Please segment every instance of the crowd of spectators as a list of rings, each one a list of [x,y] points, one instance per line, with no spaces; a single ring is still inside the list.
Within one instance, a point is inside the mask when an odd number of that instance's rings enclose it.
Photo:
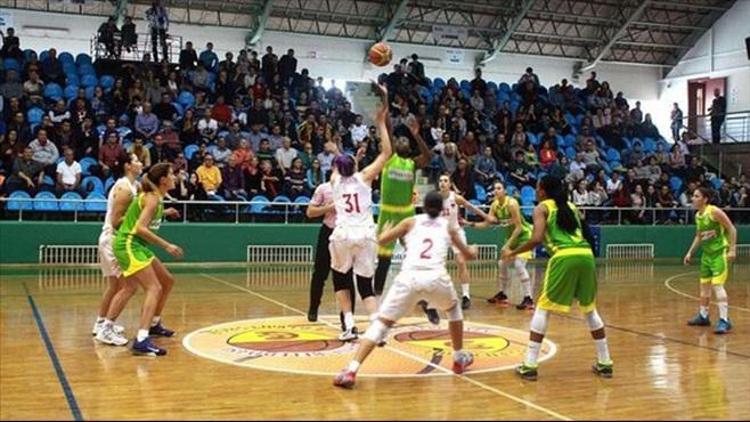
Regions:
[[[125,154],[136,154],[146,168],[163,160],[171,163],[179,181],[171,196],[175,199],[206,199],[249,200],[259,194],[271,199],[283,194],[292,200],[310,193],[328,177],[336,151],[355,153],[363,166],[375,158],[378,146],[375,128],[366,124],[367,117],[356,113],[335,80],[326,90],[321,76],[314,80],[307,69],[300,69],[293,48],[279,57],[270,45],[263,52],[242,49],[236,57],[228,51],[221,60],[209,42],[200,53],[187,41],[177,63],[124,63],[110,83],[87,88],[72,85],[63,60],[52,47],[41,60],[33,51],[21,51],[17,37],[6,36],[2,52],[4,60],[0,90],[3,118],[0,122],[0,183],[5,194],[21,189],[32,195],[45,189],[59,195],[73,191],[84,197],[97,185],[83,182],[89,174],[106,181],[116,176]],[[466,198],[488,203],[492,198],[482,194],[498,179],[519,189],[533,185],[540,174],[555,174],[569,182],[572,201],[581,206],[656,207],[668,209],[688,205],[690,188],[705,184],[717,188],[717,204],[726,207],[749,207],[747,177],[724,180],[710,173],[690,150],[685,136],[673,144],[667,143],[638,101],[631,105],[621,91],[614,95],[608,83],[592,72],[583,89],[574,88],[565,79],[547,90],[530,67],[513,86],[485,81],[479,68],[471,81],[428,79],[417,54],[396,64],[379,78],[389,86],[393,135],[411,137],[407,122],[415,118],[421,126],[421,135],[433,151],[433,159],[426,171],[431,180],[443,172],[451,172],[455,186]],[[74,90],[64,98],[50,98],[45,94],[50,83]],[[634,223],[650,221],[646,212],[632,212],[627,219]],[[656,215],[661,222],[679,221],[680,214],[667,212]]]

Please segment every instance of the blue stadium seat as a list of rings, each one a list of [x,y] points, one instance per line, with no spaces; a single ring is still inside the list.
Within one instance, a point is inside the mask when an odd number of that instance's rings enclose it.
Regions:
[[[114,184],[115,182],[115,180],[113,176],[111,176],[107,178],[104,184],[104,193],[105,195],[109,193],[109,191]],[[88,195],[90,195],[94,193],[93,191],[92,193]]]
[[[308,196],[300,195],[302,196],[298,196],[294,201],[295,204],[299,204],[306,205],[310,203],[311,198],[307,197]]]
[[[537,146],[541,143],[540,142],[541,137],[532,133],[533,132],[527,132],[527,137],[529,142],[536,147]]]
[[[505,82],[501,82],[498,87],[499,88],[499,92],[510,93],[511,91],[511,89],[509,85]]]
[[[55,182],[52,178],[52,177],[45,175],[43,178],[42,184],[44,185],[51,186],[55,186]],[[64,161],[64,158],[63,159]]]
[[[576,139],[575,135],[571,134],[567,134],[563,139],[562,145],[558,145],[558,146],[571,147],[575,145]]]
[[[97,160],[91,157],[83,157],[79,162],[80,167],[81,165],[82,175],[84,176],[88,176],[91,174],[90,171],[90,167],[94,166],[98,164]]]
[[[498,88],[497,84],[495,82],[491,81],[490,81],[488,82],[487,83],[487,89],[493,92],[497,92]]]
[[[30,202],[31,197],[27,192],[23,191],[15,191],[10,194],[8,203],[7,204],[7,211],[17,211],[22,210],[27,211],[32,210],[33,206],[31,200]]]
[[[96,71],[92,65],[81,65],[77,67],[79,68],[77,73],[82,77],[86,75],[91,75],[95,76],[96,75]]]
[[[40,124],[45,114],[42,109],[37,107],[32,107],[34,108],[29,109],[27,113],[27,120],[30,125],[35,125]]]
[[[269,214],[269,208],[271,203],[269,199],[262,195],[257,195],[251,199],[252,204],[250,207],[250,212],[253,214]]]
[[[607,160],[610,162],[616,161],[620,161],[621,159],[620,153],[615,149],[610,147],[607,151]]]
[[[67,192],[62,195],[59,201],[59,207],[60,211],[68,212],[81,211],[85,210],[84,204],[81,197],[78,193],[74,192]]]
[[[98,85],[98,80],[95,74],[85,74],[80,77],[81,85],[87,88],[92,87],[92,88]]]
[[[69,101],[74,99],[77,97],[78,87],[77,85],[70,85],[70,84],[65,87],[64,92],[64,98]]]
[[[6,58],[3,62],[4,67],[6,71],[8,71],[12,70],[18,72],[16,73],[20,72],[21,68],[21,67],[19,63],[16,59],[12,58]]]
[[[107,92],[108,92],[113,88],[115,81],[114,77],[110,75],[104,75],[100,78],[99,82],[100,86]]]
[[[208,199],[212,201],[223,202],[227,201],[222,196],[215,194],[210,194],[206,196],[208,197]]]
[[[34,198],[33,207],[34,211],[59,211],[58,203],[57,199],[53,193],[45,191],[43,191],[36,194]]]
[[[96,192],[90,192],[86,198],[86,202],[84,204],[85,211],[92,212],[106,212],[107,206],[106,202],[106,198],[103,194]]]
[[[534,188],[530,186],[523,186],[520,191],[521,197],[521,205],[533,205],[536,200],[536,193]]]
[[[676,193],[680,192],[681,188],[682,188],[683,182],[681,178],[676,176],[673,176],[669,179],[670,183],[670,187],[672,191]]]
[[[656,151],[656,143],[654,139],[650,138],[645,138],[643,141],[643,152],[647,153],[648,154],[652,153]]]
[[[80,86],[80,80],[79,76],[75,73],[71,74],[66,74],[66,84],[70,85],[79,86]]]
[[[63,63],[62,66],[63,71],[67,78],[68,77],[73,76],[78,77],[78,70],[77,66],[73,63]]]
[[[477,183],[475,186],[476,199],[482,203],[486,202],[487,198],[487,194],[485,189],[482,185]]]
[[[100,178],[96,176],[87,176],[82,180],[81,185],[87,192],[95,192],[99,193],[104,194],[104,187],[102,182]]]
[[[714,177],[709,181],[715,190],[716,190],[720,189],[723,184],[723,180],[717,177]]]
[[[43,96],[48,99],[56,101],[63,98],[63,89],[58,84],[54,83],[50,83],[45,86],[43,92]]]
[[[64,65],[69,63],[70,64],[75,64],[75,60],[72,54],[68,52],[63,52],[57,55],[57,57],[58,61]]]
[[[516,186],[512,184],[508,184],[505,186],[507,195],[514,196],[515,196],[518,191],[518,190]]]
[[[473,205],[478,208],[482,208],[483,202],[481,202],[477,199],[472,199],[468,201]],[[467,209],[466,210],[466,215],[467,219],[476,216],[471,210]]]
[[[92,65],[92,60],[91,56],[85,53],[81,53],[76,56],[76,63],[79,67],[81,66],[88,65]]]
[[[567,148],[566,146],[565,153],[566,157],[570,160],[572,160],[576,157],[577,151],[572,146],[568,146]]]
[[[183,151],[184,155],[187,160],[191,160],[194,154],[199,150],[199,146],[198,146],[194,144],[190,144],[185,147]]]

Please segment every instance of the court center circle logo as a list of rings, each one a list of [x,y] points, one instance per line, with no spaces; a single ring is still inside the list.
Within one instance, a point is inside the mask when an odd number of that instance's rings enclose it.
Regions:
[[[346,366],[356,349],[357,342],[345,343],[338,340],[339,324],[338,316],[320,316],[318,322],[311,323],[301,316],[252,319],[222,323],[191,332],[183,340],[184,347],[195,355],[223,363],[256,369],[302,374],[333,376]],[[386,346],[375,350],[359,371],[360,376],[381,377],[435,376],[451,375],[452,349],[446,322],[438,326],[432,325],[423,318],[403,318],[389,333]],[[464,321],[464,348],[474,353],[475,361],[467,373],[479,373],[512,369],[523,360],[529,332],[505,327]],[[556,353],[556,345],[545,338],[540,354],[540,362],[549,359]],[[366,328],[367,321],[357,321],[362,333]]]

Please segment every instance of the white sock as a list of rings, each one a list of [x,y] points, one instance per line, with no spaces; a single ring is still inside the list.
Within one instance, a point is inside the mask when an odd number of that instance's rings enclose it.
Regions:
[[[537,366],[538,357],[541,347],[541,343],[530,340],[528,344],[526,357],[525,364],[532,366]]]
[[[524,297],[530,297],[532,296],[531,287],[531,283],[530,279],[524,279],[526,280],[521,280],[521,285]]]
[[[161,317],[159,316],[154,316],[152,319],[151,326],[153,327],[159,324],[161,320]]]
[[[136,338],[138,342],[144,341],[149,336],[148,334],[148,330],[140,329],[139,329],[137,333],[137,337]]]
[[[356,373],[361,365],[360,362],[356,361],[357,360],[352,360],[349,364],[347,370],[348,368],[348,371]]]
[[[607,363],[611,361],[606,336],[605,338],[599,339],[594,340],[596,346],[597,352],[598,361],[602,363]]]
[[[717,305],[719,310],[719,314],[721,319],[728,320],[728,303],[726,302],[719,302]]]
[[[101,316],[97,316],[96,322],[97,324],[101,324],[105,322],[106,318]]]
[[[462,296],[469,297],[470,297],[470,284],[468,283],[463,283],[461,284]]]
[[[352,312],[345,312],[344,315],[344,323],[347,330],[351,329],[354,325],[354,318]]]
[[[114,321],[108,319],[106,317],[102,323],[105,327],[112,327],[114,325]]]
[[[704,318],[707,318],[709,315],[709,311],[707,306],[705,306],[701,305],[700,308],[700,312],[699,310],[700,315]]]

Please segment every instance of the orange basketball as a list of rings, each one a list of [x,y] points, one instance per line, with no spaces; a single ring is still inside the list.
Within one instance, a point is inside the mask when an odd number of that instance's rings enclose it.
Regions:
[[[380,42],[375,44],[370,48],[369,53],[369,61],[376,66],[380,67],[385,66],[389,64],[392,58],[393,53],[391,47],[387,44],[383,42]]]

